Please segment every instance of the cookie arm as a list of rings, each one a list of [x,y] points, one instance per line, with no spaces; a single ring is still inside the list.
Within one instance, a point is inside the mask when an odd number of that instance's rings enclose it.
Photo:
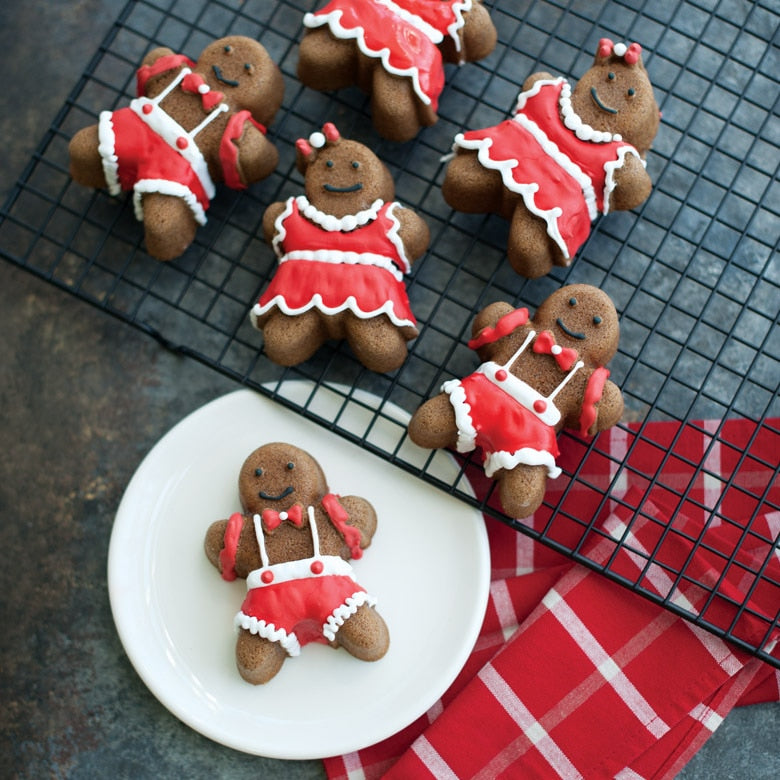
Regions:
[[[634,154],[628,154],[625,158],[623,165],[615,171],[614,177],[616,185],[610,195],[610,210],[629,210],[637,207],[649,197],[652,187],[652,182],[641,159]]]
[[[333,524],[342,535],[349,548],[352,558],[359,558],[362,554],[362,550],[368,547],[376,530],[377,520],[374,508],[367,500],[358,496],[338,496],[334,494],[327,494],[322,501],[322,506]]]
[[[276,168],[279,158],[277,149],[266,137],[265,127],[254,121],[248,111],[241,111],[231,119],[220,147],[220,160],[225,182],[232,189],[243,189],[252,183],[264,179]]]
[[[567,423],[567,427],[578,428],[581,436],[591,436],[616,424],[622,416],[624,405],[622,394],[617,386],[607,378],[609,374],[608,368],[599,367],[592,371],[587,380],[584,391],[582,404],[578,420]]]
[[[418,259],[426,252],[430,243],[430,231],[426,222],[415,212],[405,207],[396,207],[392,213],[399,221],[399,227],[398,234],[404,246],[405,254],[410,263],[414,263]]]
[[[238,576],[245,576],[236,572],[236,561],[240,539],[244,526],[244,517],[239,513],[233,513],[230,518],[218,521],[212,524],[207,531],[204,543],[204,548],[208,559],[221,573],[222,577],[227,581],[233,581]]]
[[[263,215],[262,224],[264,238],[268,244],[271,244],[276,234],[276,228],[275,224],[277,219],[284,211],[286,203],[282,202],[276,202],[269,205]]]

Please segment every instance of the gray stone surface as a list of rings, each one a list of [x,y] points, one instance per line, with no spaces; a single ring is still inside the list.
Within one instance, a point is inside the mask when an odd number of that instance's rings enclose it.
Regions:
[[[323,778],[320,761],[286,762],[245,755],[209,741],[177,720],[150,694],[130,664],[114,629],[106,586],[106,557],[113,516],[132,472],[156,441],[181,418],[204,403],[237,387],[233,382],[194,361],[171,354],[148,337],[6,262],[0,262],[0,410],[0,544],[5,554],[0,573],[0,691],[0,776],[27,778],[58,777]],[[0,7],[0,48],[4,69],[4,90],[0,102],[0,199],[4,200],[43,133],[124,3],[106,0],[61,3],[4,1]],[[688,780],[716,778],[771,778],[780,775],[776,735],[780,732],[780,707],[764,704],[734,712],[680,776]]]

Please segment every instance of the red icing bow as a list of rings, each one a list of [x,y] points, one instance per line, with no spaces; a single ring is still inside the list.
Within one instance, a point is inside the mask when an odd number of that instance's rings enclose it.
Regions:
[[[203,107],[208,113],[224,100],[224,94],[216,90],[212,90],[199,73],[191,72],[184,77],[181,83],[182,89],[186,92],[200,95],[202,100]]]
[[[533,345],[533,353],[553,355],[561,370],[566,371],[570,370],[578,358],[578,353],[575,349],[561,347],[555,343],[554,335],[549,331],[542,331],[537,336]]]
[[[288,521],[298,527],[302,526],[303,517],[302,506],[298,504],[292,506],[289,510],[280,512],[270,509],[263,510],[261,517],[263,522],[268,530],[271,531],[278,527],[284,521]]]

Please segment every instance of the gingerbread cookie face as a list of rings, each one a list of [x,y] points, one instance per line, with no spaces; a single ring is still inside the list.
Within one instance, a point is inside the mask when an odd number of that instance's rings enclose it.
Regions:
[[[210,43],[197,62],[163,47],[149,52],[137,73],[137,97],[128,107],[101,113],[99,124],[80,130],[69,143],[70,170],[74,180],[88,187],[107,188],[112,195],[132,191],[136,217],[143,222],[147,252],[158,259],[170,260],[183,253],[194,239],[197,227],[206,223],[206,213],[220,183],[239,190],[268,176],[278,164],[278,151],[266,138],[266,125],[272,121],[281,104],[284,86],[280,71],[259,42],[240,36],[232,36]]]
[[[554,265],[568,266],[590,234],[591,224],[600,214],[635,208],[649,196],[652,184],[645,168],[645,156],[658,129],[660,116],[638,43],[628,46],[601,39],[593,66],[573,89],[566,80],[541,72],[528,77],[518,98],[513,117],[493,127],[457,134],[454,143],[455,155],[447,167],[442,194],[453,208],[467,212],[496,212],[511,222],[507,245],[508,259],[518,273],[531,279],[548,273]]]
[[[371,96],[372,118],[375,127],[382,136],[395,141],[408,141],[422,128],[436,122],[439,97],[444,86],[444,63],[475,61],[487,56],[495,46],[497,35],[488,13],[479,0],[395,0],[389,3],[378,0],[330,0],[321,9],[304,15],[305,34],[300,46],[298,77],[306,85],[318,90],[336,90],[354,83]]]
[[[265,350],[270,359],[282,365],[295,365],[308,359],[328,339],[346,339],[358,360],[369,369],[383,373],[397,369],[407,357],[407,342],[417,335],[416,320],[412,312],[403,279],[427,249],[431,235],[425,222],[416,214],[393,200],[394,186],[389,171],[367,146],[342,138],[334,125],[327,123],[321,131],[297,142],[298,165],[305,177],[305,194],[269,206],[263,220],[264,235],[280,259],[277,272],[251,312],[252,323],[263,332]]]
[[[329,492],[324,473],[315,459],[305,451],[288,443],[272,443],[261,446],[247,457],[239,474],[239,493],[243,511],[211,525],[205,536],[205,549],[207,557],[227,581],[240,577],[247,579],[247,595],[234,621],[238,630],[235,659],[241,677],[253,684],[267,683],[277,674],[287,656],[297,656],[305,645],[314,642],[345,648],[352,656],[365,661],[379,660],[389,648],[389,634],[385,622],[374,608],[377,600],[356,582],[348,559],[362,557],[363,550],[369,546],[376,529],[376,513],[369,502],[358,496],[340,496]]]
[[[559,477],[557,434],[565,427],[578,430],[581,435],[592,435],[617,423],[623,412],[622,394],[610,380],[605,364],[616,352],[619,338],[618,316],[607,294],[589,285],[571,285],[561,288],[544,301],[532,319],[526,309],[514,309],[509,303],[493,303],[478,314],[473,324],[471,345],[483,362],[474,373],[462,379],[444,382],[441,394],[422,405],[413,416],[409,426],[410,439],[426,448],[450,447],[464,453],[481,448],[486,475],[498,481],[501,505],[507,514],[520,518],[529,516],[542,504],[548,478]]]

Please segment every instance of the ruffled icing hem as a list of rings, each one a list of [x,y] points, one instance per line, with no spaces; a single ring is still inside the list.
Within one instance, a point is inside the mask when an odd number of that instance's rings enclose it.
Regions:
[[[243,611],[239,611],[235,617],[234,622],[236,628],[248,630],[251,633],[273,642],[278,642],[290,656],[296,656],[300,654],[301,647],[298,639],[294,632],[289,634],[282,628],[276,628],[274,624],[265,621],[252,616],[247,615]]]
[[[322,631],[325,638],[332,642],[336,637],[337,632],[347,619],[357,612],[358,608],[365,604],[371,607],[375,606],[377,602],[376,598],[361,590],[354,593],[346,599],[344,603],[335,609],[327,619],[323,625]]]

